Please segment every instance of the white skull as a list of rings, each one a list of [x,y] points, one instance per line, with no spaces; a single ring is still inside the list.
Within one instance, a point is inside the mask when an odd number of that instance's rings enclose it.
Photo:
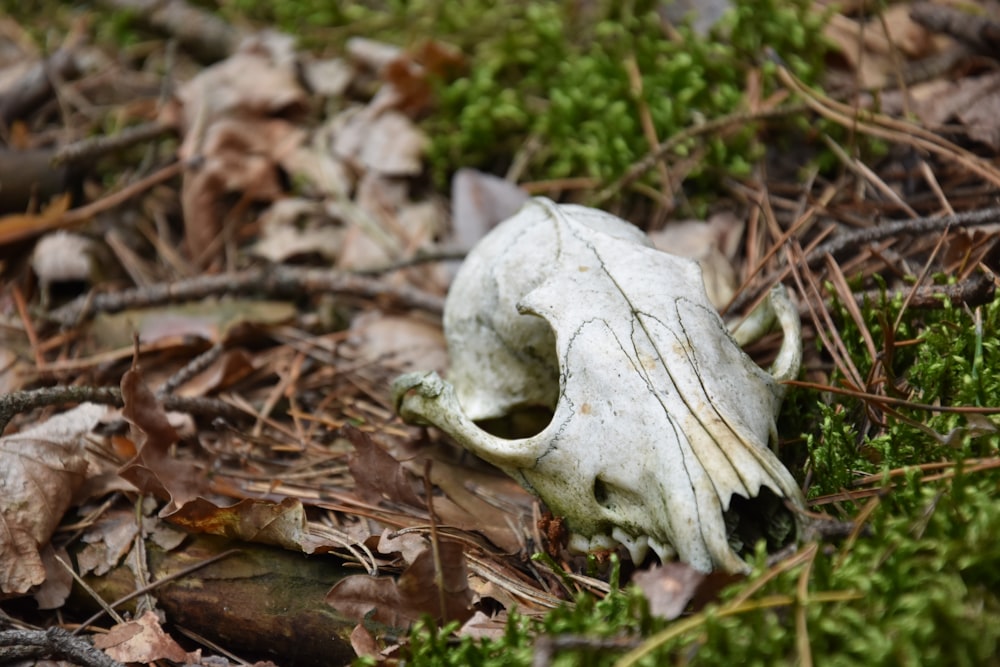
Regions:
[[[663,559],[674,553],[699,570],[746,571],[747,565],[727,542],[726,514],[734,495],[755,499],[764,487],[797,507],[803,504],[797,483],[767,446],[776,437],[775,420],[784,391],[778,380],[796,376],[801,358],[800,320],[782,290],[772,292],[765,310],[781,322],[785,338],[771,374],[761,369],[741,350],[706,297],[698,263],[655,250],[637,227],[596,209],[536,199],[499,226],[471,252],[456,277],[446,302],[444,326],[451,358],[450,384],[433,373],[409,373],[394,383],[397,406],[404,420],[436,425],[469,450],[504,470],[545,502],[555,515],[566,517],[573,534],[570,545],[578,550],[624,544],[639,562],[651,546]],[[554,415],[545,428],[529,438],[507,439],[491,435],[475,423],[530,406],[549,407]]]

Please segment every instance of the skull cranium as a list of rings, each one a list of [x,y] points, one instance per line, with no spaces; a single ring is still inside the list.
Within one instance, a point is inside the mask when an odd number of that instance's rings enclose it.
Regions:
[[[394,386],[399,413],[405,420],[436,425],[469,450],[504,470],[543,500],[556,515],[565,516],[574,535],[569,546],[584,549],[623,543],[639,561],[650,546],[663,558],[672,553],[700,570],[746,571],[747,566],[728,543],[726,521],[733,497],[757,498],[765,487],[775,496],[800,507],[803,501],[794,479],[767,446],[776,437],[775,420],[784,392],[779,380],[796,376],[802,352],[798,317],[782,291],[772,292],[768,305],[784,329],[784,343],[770,374],[759,367],[741,350],[706,297],[698,263],[655,250],[635,226],[595,209],[535,199],[489,234],[467,257],[448,295],[444,323],[451,359],[450,383],[431,373],[412,373],[398,378]],[[489,434],[475,422],[502,416],[525,406],[545,406],[553,411],[549,425],[528,438],[506,439]]]

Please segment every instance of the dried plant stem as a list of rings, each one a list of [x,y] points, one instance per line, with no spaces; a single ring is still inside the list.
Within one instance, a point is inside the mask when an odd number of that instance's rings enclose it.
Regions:
[[[443,298],[406,285],[391,285],[367,276],[330,270],[283,266],[250,269],[234,273],[203,276],[175,282],[157,284],[111,293],[85,295],[48,314],[49,319],[63,326],[70,326],[97,313],[111,313],[133,308],[150,307],[167,303],[189,301],[226,294],[255,294],[278,298],[298,297],[307,294],[329,293],[350,295],[371,299],[388,298],[403,306],[438,313],[443,312]]]
[[[969,171],[975,173],[995,186],[1000,188],[1000,171],[993,164],[916,124],[894,119],[868,110],[856,108],[838,101],[810,88],[798,79],[786,68],[779,63],[778,76],[785,86],[803,98],[806,104],[818,114],[843,126],[868,135],[928,152],[957,163]]]
[[[795,606],[800,603],[796,596],[786,595],[772,595],[757,599],[730,605],[721,609],[695,614],[672,624],[666,629],[652,636],[641,646],[627,654],[616,663],[616,667],[631,667],[668,642],[702,626],[710,615],[720,618],[765,609]],[[863,598],[862,594],[851,591],[829,591],[813,593],[809,597],[807,603],[843,602]]]
[[[662,162],[666,155],[685,142],[700,135],[722,131],[732,126],[743,125],[751,122],[792,115],[804,110],[804,105],[796,105],[764,110],[751,113],[740,111],[687,128],[665,140],[657,146],[644,158],[630,167],[618,180],[599,191],[588,204],[592,206],[599,206],[615,196],[644,175],[648,171]]]

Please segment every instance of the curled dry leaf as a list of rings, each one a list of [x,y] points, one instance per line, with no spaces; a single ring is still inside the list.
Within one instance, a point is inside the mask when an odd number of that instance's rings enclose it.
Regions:
[[[220,507],[202,497],[189,502],[168,517],[171,523],[195,532],[222,536],[241,541],[272,545],[309,554],[341,545],[323,544],[310,533],[304,507],[297,498],[286,498],[279,503],[255,499],[245,499],[229,507]]]
[[[506,179],[472,169],[464,168],[458,170],[453,177],[451,190],[452,210],[452,226],[450,244],[461,250],[469,250],[485,236],[494,226],[513,215],[522,207],[529,197],[525,191]]]
[[[862,19],[853,19],[834,12],[824,29],[824,36],[855,72],[858,85],[864,89],[882,88],[895,81],[898,70],[900,53],[914,59],[928,56],[939,50],[941,42],[935,40],[927,30],[911,19],[911,3],[900,3],[887,8],[880,12],[880,18]]]
[[[383,449],[367,434],[355,428],[345,428],[344,433],[355,449],[348,462],[350,471],[355,480],[357,492],[368,503],[379,503],[382,499],[422,508],[425,504],[414,488],[416,481],[395,458]]]
[[[134,368],[125,373],[121,382],[122,395],[124,404],[123,416],[133,427],[133,438],[137,445],[137,455],[120,469],[119,474],[141,491],[169,501],[161,512],[161,516],[167,516],[198,496],[206,482],[204,473],[192,462],[179,460],[171,456],[170,449],[178,440],[178,435],[156,397],[145,384],[139,371]]]
[[[104,406],[86,403],[22,432],[0,439],[0,592],[22,594],[45,580],[45,570],[39,550],[46,545],[71,502],[74,494],[83,484],[88,465],[83,453],[87,436],[107,410]]]
[[[294,62],[278,62],[258,49],[254,51],[242,51],[203,71],[178,90],[184,138],[178,154],[183,159],[199,158],[199,168],[186,171],[182,188],[182,203],[188,247],[194,256],[208,248],[221,229],[223,217],[222,202],[229,193],[238,192],[251,200],[272,200],[284,193],[277,165],[284,157],[293,154],[305,139],[305,132],[278,115],[298,114],[306,106],[307,96],[298,81]]]
[[[974,77],[966,77],[956,81],[940,80],[916,87],[911,92],[914,112],[929,126],[941,126],[955,118],[963,125],[969,138],[981,142],[993,150],[1000,150],[1000,72],[993,72]]]
[[[643,593],[647,600],[652,614],[670,620],[678,618],[697,592],[700,585],[707,575],[684,563],[672,562],[633,574],[633,581]]]
[[[709,300],[718,309],[725,307],[731,300],[739,286],[733,261],[743,236],[745,223],[730,211],[713,215],[705,222],[695,220],[672,222],[663,229],[649,234],[650,239],[659,250],[698,261]]]

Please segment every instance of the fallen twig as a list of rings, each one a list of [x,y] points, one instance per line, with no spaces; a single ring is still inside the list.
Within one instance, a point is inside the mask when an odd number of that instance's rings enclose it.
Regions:
[[[88,163],[99,157],[122,150],[136,144],[152,140],[174,131],[171,126],[158,122],[149,122],[125,128],[114,134],[88,137],[66,145],[58,149],[52,158],[52,165]]]
[[[860,246],[897,235],[914,236],[940,231],[954,227],[958,228],[979,226],[1000,223],[1000,207],[987,208],[950,215],[890,221],[884,222],[876,226],[839,234],[829,241],[817,247],[806,255],[810,268],[819,265],[827,254],[835,257],[847,251],[854,251]]]
[[[871,290],[853,293],[854,300],[860,307],[868,303],[877,303],[884,299],[891,302],[898,294],[904,297],[913,293],[907,307],[919,309],[939,309],[948,301],[954,306],[964,305],[974,307],[992,302],[996,292],[996,277],[989,273],[981,273],[961,282],[945,285],[930,285],[920,286],[915,289],[911,287],[896,291]]]
[[[0,395],[0,433],[4,429],[11,419],[17,414],[41,407],[76,403],[89,402],[120,407],[123,403],[120,389],[116,387],[56,386],[39,389],[20,391]],[[234,421],[247,417],[246,413],[220,399],[204,397],[189,397],[169,395],[159,398],[166,411],[177,411],[205,417],[221,417]]]
[[[255,294],[281,298],[297,297],[307,294],[329,293],[346,294],[370,299],[388,298],[403,306],[438,313],[443,312],[443,298],[407,285],[391,285],[370,277],[331,270],[283,266],[250,268],[236,273],[203,276],[170,283],[162,283],[111,293],[85,295],[49,313],[47,318],[61,325],[68,326],[87,319],[100,312],[113,313],[132,308],[150,307],[172,302],[190,301],[223,294]]]
[[[36,659],[45,656],[59,658],[84,667],[124,667],[119,663],[86,641],[72,635],[62,628],[53,627],[46,630],[8,630],[0,632],[0,662],[8,662],[32,658]]]

